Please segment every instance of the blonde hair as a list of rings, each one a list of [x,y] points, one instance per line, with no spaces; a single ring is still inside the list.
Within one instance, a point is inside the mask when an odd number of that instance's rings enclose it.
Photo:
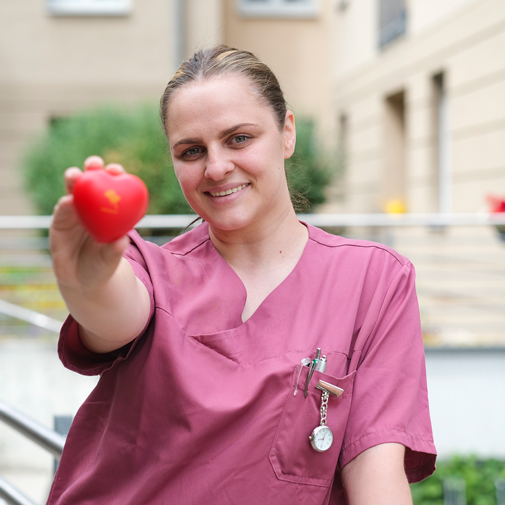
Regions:
[[[168,110],[170,99],[176,90],[191,82],[215,76],[233,73],[243,75],[249,79],[257,91],[259,99],[272,108],[277,123],[280,131],[284,126],[287,107],[284,95],[277,79],[269,67],[250,52],[236,49],[223,45],[219,45],[207,49],[198,51],[189,59],[182,64],[168,84],[160,100],[160,114],[165,133],[167,133]]]

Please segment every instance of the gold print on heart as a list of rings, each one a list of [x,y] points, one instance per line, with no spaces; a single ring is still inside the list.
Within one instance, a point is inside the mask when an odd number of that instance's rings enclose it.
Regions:
[[[119,208],[118,204],[121,199],[121,198],[114,189],[110,189],[106,191],[105,190],[104,195],[110,203],[111,207],[101,207],[101,211],[113,214],[118,214],[119,210]]]

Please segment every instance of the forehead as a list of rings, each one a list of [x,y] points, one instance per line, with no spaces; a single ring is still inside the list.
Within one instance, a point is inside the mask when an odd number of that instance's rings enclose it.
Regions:
[[[198,80],[185,84],[174,92],[168,104],[167,117],[167,132],[170,137],[180,129],[210,120],[233,121],[245,116],[264,116],[268,113],[274,120],[274,113],[270,106],[266,105],[254,84],[247,77],[236,74],[215,76]]]

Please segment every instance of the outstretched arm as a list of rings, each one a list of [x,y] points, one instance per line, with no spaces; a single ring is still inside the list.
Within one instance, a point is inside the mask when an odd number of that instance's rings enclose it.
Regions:
[[[79,169],[74,167],[65,171],[65,183],[68,194],[60,199],[54,210],[53,222],[50,231],[50,249],[55,273],[61,294],[71,314],[80,326],[80,337],[86,347],[92,351],[102,353],[118,349],[135,338],[143,329],[149,316],[150,306],[149,296],[146,287],[135,277],[132,266],[121,256],[130,243],[127,236],[109,244],[96,243],[81,225],[77,216],[73,203],[72,188],[81,173]],[[103,167],[103,161],[97,157],[90,157],[85,162],[85,169],[93,165]],[[114,171],[124,171],[120,165],[110,165],[105,168]]]
[[[342,471],[342,480],[350,505],[413,505],[409,486],[404,469],[404,462],[405,446],[395,443],[385,443],[367,449],[347,464]]]

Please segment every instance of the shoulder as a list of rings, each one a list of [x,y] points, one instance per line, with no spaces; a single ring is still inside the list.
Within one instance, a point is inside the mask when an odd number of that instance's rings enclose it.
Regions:
[[[132,244],[132,248],[138,250],[143,257],[162,256],[172,256],[176,257],[187,256],[200,248],[210,240],[209,236],[208,225],[204,223],[197,226],[191,230],[176,237],[169,242],[163,245],[158,245],[153,242],[145,240],[135,231],[131,231],[128,235]]]
[[[209,230],[208,224],[205,222],[180,235],[161,247],[163,250],[170,253],[181,256],[186,256],[197,250],[210,241]]]
[[[324,252],[341,260],[365,262],[383,262],[390,263],[400,268],[406,266],[411,266],[410,261],[393,249],[383,244],[364,240],[351,239],[336,235],[331,234],[311,225],[307,225],[309,232],[309,240],[318,245],[321,252]]]

